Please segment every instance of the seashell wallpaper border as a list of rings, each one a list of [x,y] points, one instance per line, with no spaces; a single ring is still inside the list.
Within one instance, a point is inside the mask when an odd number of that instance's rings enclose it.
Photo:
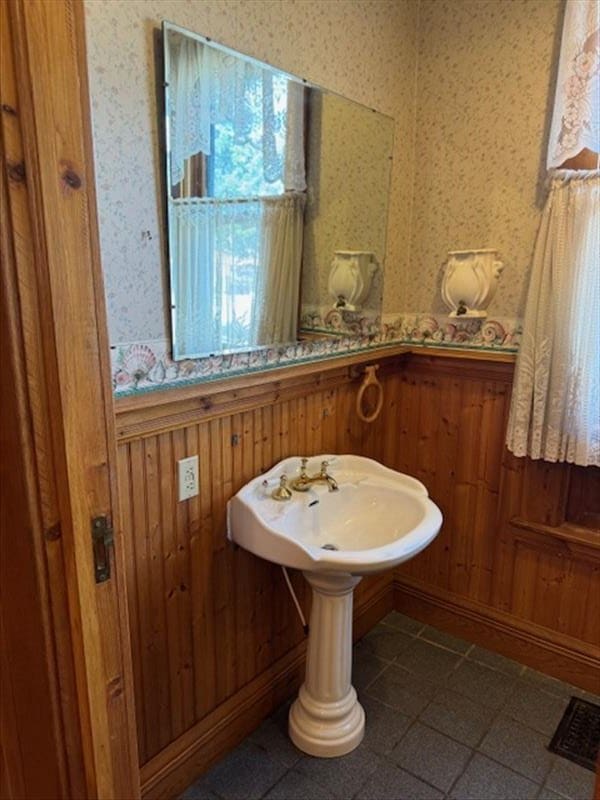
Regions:
[[[245,352],[212,355],[204,358],[173,361],[170,356],[170,345],[166,339],[120,344],[111,347],[113,386],[116,395],[120,396],[189,385],[301,363],[314,362],[372,349],[401,344],[423,347],[463,348],[472,350],[517,352],[522,330],[520,319],[449,319],[446,315],[416,314],[385,315],[381,318],[346,314],[345,321],[340,313],[322,310],[302,319],[302,329],[308,333],[324,333],[330,336]]]

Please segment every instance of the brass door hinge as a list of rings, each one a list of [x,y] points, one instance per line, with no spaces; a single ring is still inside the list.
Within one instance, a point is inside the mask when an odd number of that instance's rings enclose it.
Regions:
[[[112,545],[114,540],[114,533],[110,517],[106,516],[100,516],[92,519],[92,536],[95,579],[97,583],[106,582],[110,577],[110,560],[109,549]]]

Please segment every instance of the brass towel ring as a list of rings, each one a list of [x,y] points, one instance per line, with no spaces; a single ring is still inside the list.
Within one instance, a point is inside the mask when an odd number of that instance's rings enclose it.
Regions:
[[[359,389],[356,401],[356,412],[360,420],[364,422],[371,423],[375,421],[381,412],[383,404],[383,386],[376,376],[379,365],[370,365],[365,368],[365,373],[363,381]],[[369,386],[376,386],[378,391],[378,396],[376,406],[371,414],[365,414],[363,411],[363,401],[365,393]]]

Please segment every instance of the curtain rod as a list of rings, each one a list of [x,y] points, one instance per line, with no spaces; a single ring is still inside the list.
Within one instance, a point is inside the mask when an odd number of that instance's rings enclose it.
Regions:
[[[266,201],[274,201],[289,198],[304,197],[306,192],[291,191],[281,195],[247,197],[239,198],[201,198],[197,197],[187,198],[171,198],[171,202],[175,204],[210,205],[233,204],[239,204]]]

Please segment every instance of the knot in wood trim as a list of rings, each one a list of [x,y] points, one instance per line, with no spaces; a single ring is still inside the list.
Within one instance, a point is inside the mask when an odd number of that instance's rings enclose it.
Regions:
[[[61,534],[62,535],[60,522],[57,522],[45,531],[45,536],[46,540],[51,541],[55,541],[61,538]]]
[[[17,116],[17,112],[15,108],[7,103],[3,103],[1,106],[2,111],[13,116]]]
[[[26,171],[24,162],[15,162],[7,161],[7,173],[9,180],[15,183],[24,183],[26,179]]]
[[[82,185],[82,181],[78,174],[71,168],[66,168],[62,175],[62,179],[64,183],[68,186],[73,189],[79,189]]]

